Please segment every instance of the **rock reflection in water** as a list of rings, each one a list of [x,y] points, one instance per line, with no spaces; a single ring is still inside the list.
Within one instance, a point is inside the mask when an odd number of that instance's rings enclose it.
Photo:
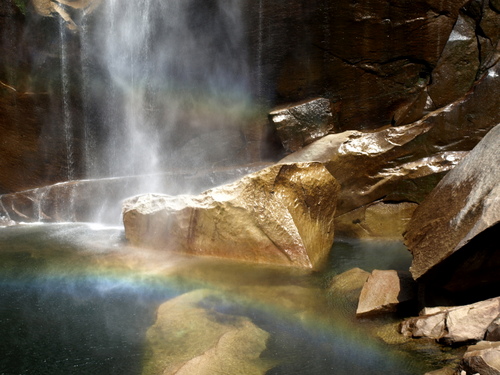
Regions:
[[[274,267],[242,265],[214,260],[168,258],[157,253],[128,249],[121,244],[122,232],[117,229],[97,229],[82,225],[54,225],[22,226],[0,229],[0,324],[1,344],[0,373],[75,374],[140,374],[155,365],[143,366],[151,360],[152,345],[147,332],[160,323],[156,319],[158,307],[192,290],[209,289],[218,295],[217,303],[206,302],[196,305],[196,309],[207,309],[207,318],[221,316],[228,317],[227,324],[238,322],[261,333],[267,345],[255,361],[257,371],[271,375],[288,374],[383,374],[387,373],[422,374],[426,370],[407,354],[401,353],[369,336],[365,327],[355,324],[348,311],[329,300],[324,288],[325,280],[342,270],[343,255],[331,263],[332,269],[326,272],[311,274]],[[186,345],[190,342],[176,341],[182,334],[170,327],[167,333],[170,345]],[[197,328],[185,335],[188,339],[203,336],[204,332]],[[208,363],[215,356],[207,355],[202,360]],[[233,331],[235,338],[243,331]],[[334,248],[333,255],[339,255],[339,250]],[[344,244],[344,252],[351,245]]]

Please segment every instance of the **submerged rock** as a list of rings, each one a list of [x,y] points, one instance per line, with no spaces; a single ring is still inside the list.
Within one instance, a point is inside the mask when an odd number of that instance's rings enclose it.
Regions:
[[[224,305],[224,296],[219,293],[208,290],[196,290],[173,299],[161,305],[158,310],[155,324],[149,328],[146,337],[147,348],[143,375],[190,375],[195,374],[204,375],[221,374],[264,375],[272,365],[259,357],[265,349],[269,334],[253,324],[248,318],[230,315],[216,311]]]
[[[494,375],[500,375],[500,342],[494,342],[482,341],[468,348],[461,362],[461,368],[465,370],[469,374]]]
[[[296,151],[311,142],[328,134],[334,127],[333,118],[331,111],[331,105],[329,100],[324,98],[319,98],[313,100],[279,109],[274,110],[270,114],[270,118],[283,145],[286,151],[291,152]]]
[[[133,245],[183,253],[191,255],[215,256],[245,261],[311,268],[318,268],[327,257],[333,242],[334,232],[333,222],[339,185],[323,165],[319,163],[299,163],[272,166],[249,175],[233,183],[209,190],[197,196],[172,196],[151,194],[133,197],[123,203],[123,217],[126,237]]]
[[[492,129],[464,160],[447,175],[417,209],[408,227],[405,237],[405,242],[413,256],[411,271],[414,278],[434,286],[440,286],[451,292],[467,292],[476,298],[482,294],[489,296],[496,296],[500,285],[500,246],[498,240],[500,217],[500,152],[500,125]]]
[[[416,290],[415,285],[409,274],[392,270],[374,270],[368,278],[361,291],[358,307],[356,313],[356,317],[365,317],[382,313],[396,312],[401,308],[403,304],[414,301],[416,297]]]
[[[492,323],[500,314],[500,297],[495,298],[464,306],[450,307],[440,307],[424,310],[423,315],[405,320],[402,324],[401,331],[404,335],[414,337],[424,337],[439,340],[448,344],[461,343],[473,340],[478,341],[483,340],[488,330]]]
[[[354,268],[333,277],[329,285],[328,290],[329,293],[335,301],[335,303],[345,303],[350,308],[355,311],[363,285],[364,285],[370,275],[370,273],[359,268]]]

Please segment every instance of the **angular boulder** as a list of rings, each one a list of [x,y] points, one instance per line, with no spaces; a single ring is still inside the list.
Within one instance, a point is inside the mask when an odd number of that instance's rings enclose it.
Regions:
[[[133,245],[193,255],[212,256],[252,262],[311,268],[319,268],[327,256],[333,243],[334,233],[333,222],[339,185],[323,165],[319,163],[298,163],[272,166],[244,177],[236,182],[209,190],[197,196],[175,196],[148,194],[127,199],[123,205],[123,219],[126,237]]]
[[[365,317],[382,313],[396,312],[403,304],[416,300],[416,287],[410,275],[404,272],[400,272],[393,270],[374,270],[368,278],[361,291],[358,306],[356,312],[356,317]]]
[[[286,151],[291,152],[296,151],[306,145],[317,139],[327,135],[329,131],[333,130],[334,126],[330,100],[323,98],[319,98],[298,104],[292,105],[272,111],[269,117]]]
[[[482,341],[468,348],[461,362],[461,368],[469,374],[494,375],[500,375],[500,342],[494,342]]]
[[[500,246],[498,241],[500,226],[500,152],[500,125],[496,125],[484,138],[464,159],[461,163],[450,172],[446,176],[416,210],[408,226],[405,238],[405,243],[413,255],[411,271],[414,278],[430,285],[439,286],[450,292],[460,293],[468,291],[470,295],[477,297],[483,295],[489,297],[496,296],[500,285]]]
[[[156,322],[148,330],[146,336],[146,353],[142,375],[152,375],[161,374],[165,375],[218,374],[264,375],[272,364],[263,360],[259,357],[266,347],[269,334],[255,325],[247,317],[232,316],[216,310],[227,304],[224,295],[210,290],[196,290],[175,298],[162,304],[158,309]]]
[[[484,339],[487,332],[492,323],[500,314],[500,297],[463,306],[449,307],[442,307],[424,310],[424,315],[408,319],[403,322],[401,327],[401,331],[404,335],[414,337],[424,337],[439,340],[448,344],[461,343],[469,341],[479,341]]]

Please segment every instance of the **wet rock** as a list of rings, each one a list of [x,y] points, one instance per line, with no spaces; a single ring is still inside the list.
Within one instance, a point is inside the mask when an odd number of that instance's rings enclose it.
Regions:
[[[477,72],[479,68],[479,48],[476,33],[476,24],[474,20],[466,16],[460,15],[450,35],[446,45],[436,66],[432,72],[432,82],[428,87],[428,93],[432,101],[435,108],[440,108],[458,99],[466,94],[471,88],[476,78]]]
[[[500,147],[500,126],[495,126],[464,160],[446,176],[418,208],[409,224],[405,238],[406,244],[413,256],[411,271],[414,278],[452,292],[468,291],[472,298],[484,294],[497,295],[500,278],[498,271],[500,264],[500,255],[498,244],[498,231],[500,219],[500,188],[498,183],[500,176],[497,166],[500,165],[500,155],[497,151]]]
[[[465,156],[464,152],[446,151],[446,146],[441,146],[441,152],[430,147],[423,152],[420,138],[433,129],[429,118],[409,125],[387,128],[374,132],[367,133],[352,131],[328,135],[281,160],[282,163],[313,161],[323,162],[328,169],[344,188],[340,192],[337,210],[337,216],[344,214],[377,201],[407,201],[418,202],[423,199],[426,191],[430,191],[442,175],[457,164]]]
[[[269,334],[253,324],[248,318],[229,315],[216,310],[227,304],[222,294],[207,290],[198,290],[177,297],[161,305],[158,310],[156,323],[149,328],[146,337],[147,354],[143,371],[144,375],[163,374],[220,374],[224,373],[262,375],[273,365],[258,358],[265,349]]]
[[[404,201],[420,203],[429,194],[446,172],[458,164],[465,154],[477,145],[487,132],[500,122],[500,113],[497,109],[500,104],[500,97],[496,94],[500,88],[500,64],[496,63],[472,88],[464,97],[444,107],[429,113],[420,120],[408,125],[385,128],[372,132],[347,131],[342,133],[328,135],[296,152],[285,157],[281,162],[295,162],[318,161],[323,162],[344,188],[339,196],[337,216],[380,200],[396,202]]]
[[[247,176],[233,183],[209,190],[197,196],[142,195],[125,200],[123,207],[123,218],[127,240],[134,245],[194,255],[213,256],[245,261],[311,268],[319,267],[327,257],[333,242],[333,221],[336,199],[339,189],[339,185],[321,163],[296,163],[298,164],[275,165]]]
[[[392,270],[374,270],[371,274],[362,288],[356,313],[356,317],[365,317],[382,313],[386,313],[395,312],[402,307],[402,304],[415,301],[416,295],[416,286],[411,278],[409,274]]]
[[[171,194],[179,194],[189,189],[201,191],[218,184],[225,183],[262,168],[269,164],[256,164],[254,165],[242,165],[238,168],[224,168],[214,169],[208,173],[196,173],[196,171],[179,171],[175,173],[164,173],[152,175],[81,180],[76,180],[13,193],[0,195],[0,215],[17,222],[99,222],[111,224],[118,224],[121,219],[121,201],[129,197],[138,194],[150,187],[153,182],[162,186],[163,190]]]
[[[482,341],[468,348],[461,362],[461,367],[469,374],[494,375],[500,375],[500,342],[492,342]]]
[[[405,320],[402,324],[401,331],[405,336],[420,337],[424,337],[439,340],[447,344],[463,343],[469,341],[478,341],[484,339],[488,329],[492,323],[500,315],[500,297],[467,305],[455,307],[441,307],[426,311],[423,315]]]
[[[269,85],[262,85],[261,90],[276,100],[279,105],[328,94],[330,99],[341,104],[339,115],[340,130],[359,129],[374,129],[392,122],[396,111],[414,102],[425,88],[432,69],[436,64],[452,30],[460,9],[468,1],[402,1],[395,5],[377,1],[356,3],[346,0],[331,2],[314,0],[306,2],[290,1],[285,3],[266,1],[259,2],[260,7],[254,10],[256,27],[252,35],[264,74],[270,77]],[[421,111],[417,118],[423,116]]]
[[[311,142],[328,134],[334,127],[333,118],[329,99],[320,98],[312,100],[272,111],[269,116],[284,147],[287,152],[291,152],[296,151]]]
[[[358,238],[371,238],[398,239],[402,240],[407,225],[410,220],[412,215],[418,204],[410,202],[393,203],[377,202],[359,208],[336,217],[335,222],[335,229],[337,237]]]

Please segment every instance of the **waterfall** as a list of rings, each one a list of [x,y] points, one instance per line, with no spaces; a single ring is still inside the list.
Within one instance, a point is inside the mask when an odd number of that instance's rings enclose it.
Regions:
[[[92,65],[91,69],[87,66],[85,78],[88,106],[97,106],[100,138],[105,140],[104,149],[97,159],[89,164],[89,177],[153,174],[176,167],[192,167],[189,156],[182,152],[182,146],[205,132],[233,126],[249,104],[248,73],[240,1],[152,0],[126,1],[108,0],[103,3],[95,16],[93,25],[84,27],[83,60]],[[148,181],[149,188],[153,190],[160,188]],[[178,156],[186,158],[182,162]],[[212,148],[218,145],[205,145]]]
[[[83,125],[86,178],[95,179],[112,177],[145,175],[129,193],[163,192],[172,190],[165,182],[160,173],[179,169],[206,170],[213,166],[235,161],[237,143],[241,142],[239,133],[252,110],[251,80],[249,71],[246,33],[241,0],[140,0],[134,1],[104,0],[90,16],[83,15],[77,24],[81,48]]]

